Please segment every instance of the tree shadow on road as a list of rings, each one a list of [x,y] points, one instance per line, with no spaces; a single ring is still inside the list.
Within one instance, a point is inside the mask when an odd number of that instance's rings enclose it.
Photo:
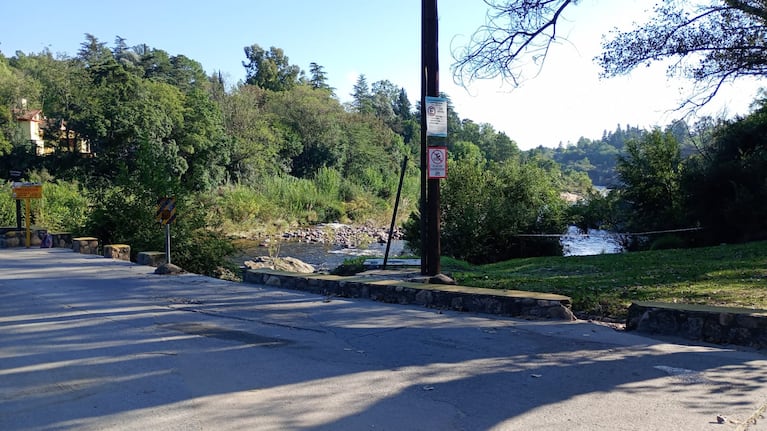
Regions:
[[[677,429],[702,429],[720,413],[729,413],[744,420],[767,395],[766,357],[758,353],[703,346],[677,346],[628,335],[620,342],[602,332],[610,329],[579,323],[532,322],[352,300],[341,300],[283,290],[225,282],[197,276],[164,277],[151,274],[151,269],[102,259],[85,259],[57,264],[58,272],[42,271],[32,278],[24,262],[3,257],[0,278],[0,429],[162,429],[175,428],[284,430],[289,429],[531,429],[584,429],[606,423],[626,425],[611,429],[651,429],[665,419]],[[47,266],[44,254],[34,265]],[[684,423],[692,415],[701,423]],[[67,259],[55,253],[46,258]]]

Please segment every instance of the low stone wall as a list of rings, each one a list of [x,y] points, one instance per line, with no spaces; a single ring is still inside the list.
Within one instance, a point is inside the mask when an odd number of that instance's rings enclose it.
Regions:
[[[362,276],[348,277],[314,274],[297,274],[268,270],[245,270],[243,272],[243,281],[247,283],[260,284],[282,288],[298,290],[329,296],[356,298],[365,298],[388,303],[415,304],[433,308],[501,315],[534,319],[562,320],[571,321],[576,319],[571,311],[571,298],[559,295],[517,291],[505,291],[457,286],[416,283],[397,280],[376,279]]]
[[[26,247],[26,229],[18,230],[14,228],[3,228],[3,230],[0,234],[0,248]],[[39,247],[41,243],[41,236],[44,236],[47,231],[46,229],[32,228],[30,234],[30,247]]]
[[[651,302],[635,302],[630,305],[626,329],[651,334],[657,334],[677,336],[692,340],[721,344],[743,345],[758,348],[767,348],[767,310],[758,310],[742,308],[734,308]]]

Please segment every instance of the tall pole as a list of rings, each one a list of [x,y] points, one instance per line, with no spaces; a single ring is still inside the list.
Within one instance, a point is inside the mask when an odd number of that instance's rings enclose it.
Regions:
[[[398,187],[396,196],[390,228],[389,230],[382,268],[384,270],[386,270],[392,237],[396,221],[402,189],[408,161],[408,156],[406,155],[403,160],[402,165]]]
[[[422,0],[422,71],[421,114],[421,214],[422,261],[421,270],[424,275],[436,275],[441,271],[440,260],[440,186],[439,179],[427,179],[427,156],[428,150],[426,112],[426,96],[439,97],[438,48],[438,25],[437,0]]]
[[[420,198],[419,202],[420,222],[420,238],[421,274],[426,275],[428,271],[427,258],[427,245],[428,241],[427,232],[428,223],[427,216],[427,144],[427,118],[425,113],[426,105],[427,86],[426,43],[427,36],[426,11],[428,0],[422,0],[421,41],[421,70],[420,119],[420,144],[421,148],[420,155]]]

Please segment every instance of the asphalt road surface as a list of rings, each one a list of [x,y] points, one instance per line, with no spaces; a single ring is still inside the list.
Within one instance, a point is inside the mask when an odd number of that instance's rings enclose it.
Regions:
[[[194,275],[170,276],[153,275],[153,268],[55,249],[0,249],[0,430],[612,430],[767,430],[767,419],[762,418],[767,401],[767,357],[764,352],[654,340],[584,322],[537,322],[321,296],[260,286],[227,282]]]

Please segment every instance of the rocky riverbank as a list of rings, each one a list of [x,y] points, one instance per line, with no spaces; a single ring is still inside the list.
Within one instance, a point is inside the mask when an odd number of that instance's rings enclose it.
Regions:
[[[283,233],[280,237],[280,241],[288,241],[318,244],[336,245],[345,248],[360,248],[375,243],[386,244],[390,229],[366,225],[357,226],[333,223],[330,224],[324,224],[293,230]],[[392,235],[392,240],[398,240],[403,238],[403,233],[402,228],[396,227]],[[266,238],[262,238],[261,241],[268,242]]]

